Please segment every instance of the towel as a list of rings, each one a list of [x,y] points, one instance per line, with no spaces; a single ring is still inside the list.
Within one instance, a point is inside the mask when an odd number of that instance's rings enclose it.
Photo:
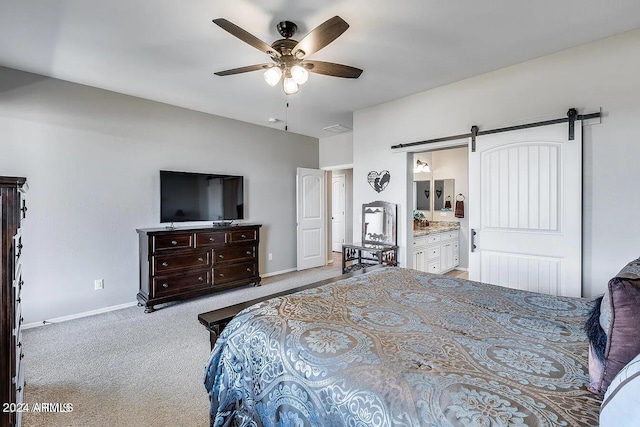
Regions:
[[[458,200],[456,201],[455,210],[455,217],[458,218],[464,218],[464,201],[460,200]]]

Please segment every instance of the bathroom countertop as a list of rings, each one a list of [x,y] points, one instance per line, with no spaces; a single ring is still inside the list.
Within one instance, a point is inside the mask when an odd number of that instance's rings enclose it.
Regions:
[[[413,234],[414,238],[430,234],[448,231],[459,230],[460,228],[460,223],[451,221],[430,221],[430,225],[428,227],[420,228],[413,228]]]

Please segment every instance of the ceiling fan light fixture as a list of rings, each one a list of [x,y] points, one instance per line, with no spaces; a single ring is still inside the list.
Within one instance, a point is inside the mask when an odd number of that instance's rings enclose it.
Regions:
[[[271,86],[275,86],[280,80],[282,76],[282,71],[279,67],[275,66],[271,67],[265,71],[264,76],[265,81]]]
[[[299,86],[298,85],[294,79],[286,76],[283,82],[283,87],[285,94],[289,95],[297,93],[298,91]]]
[[[298,84],[304,84],[307,80],[309,76],[309,74],[307,70],[303,67],[299,65],[296,65],[291,68],[291,75],[294,81]]]

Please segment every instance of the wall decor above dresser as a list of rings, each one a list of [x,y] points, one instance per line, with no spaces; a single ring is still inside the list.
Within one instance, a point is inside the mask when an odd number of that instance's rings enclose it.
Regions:
[[[140,289],[137,298],[140,306],[145,306],[145,313],[153,312],[155,305],[172,301],[187,299],[249,284],[259,285],[261,280],[259,273],[258,254],[261,224],[239,224],[191,228],[162,228],[138,229],[139,241]]]
[[[1,302],[0,315],[1,319],[0,338],[0,401],[3,405],[3,409],[0,415],[0,426],[20,426],[22,413],[18,410],[23,402],[24,386],[24,365],[22,361],[24,355],[22,345],[22,321],[21,290],[23,285],[22,272],[22,263],[23,243],[21,227],[26,216],[27,209],[23,195],[27,189],[26,178],[12,177],[0,177],[0,270]]]

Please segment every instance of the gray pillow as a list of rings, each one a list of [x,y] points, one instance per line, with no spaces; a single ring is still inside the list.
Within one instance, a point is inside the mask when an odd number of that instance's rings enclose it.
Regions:
[[[607,343],[603,363],[603,370],[599,389],[594,391],[604,394],[616,375],[635,357],[640,353],[640,315],[640,274],[640,258],[630,262],[613,278],[609,281],[607,293],[608,297],[610,313],[609,327],[605,329],[607,337]]]

